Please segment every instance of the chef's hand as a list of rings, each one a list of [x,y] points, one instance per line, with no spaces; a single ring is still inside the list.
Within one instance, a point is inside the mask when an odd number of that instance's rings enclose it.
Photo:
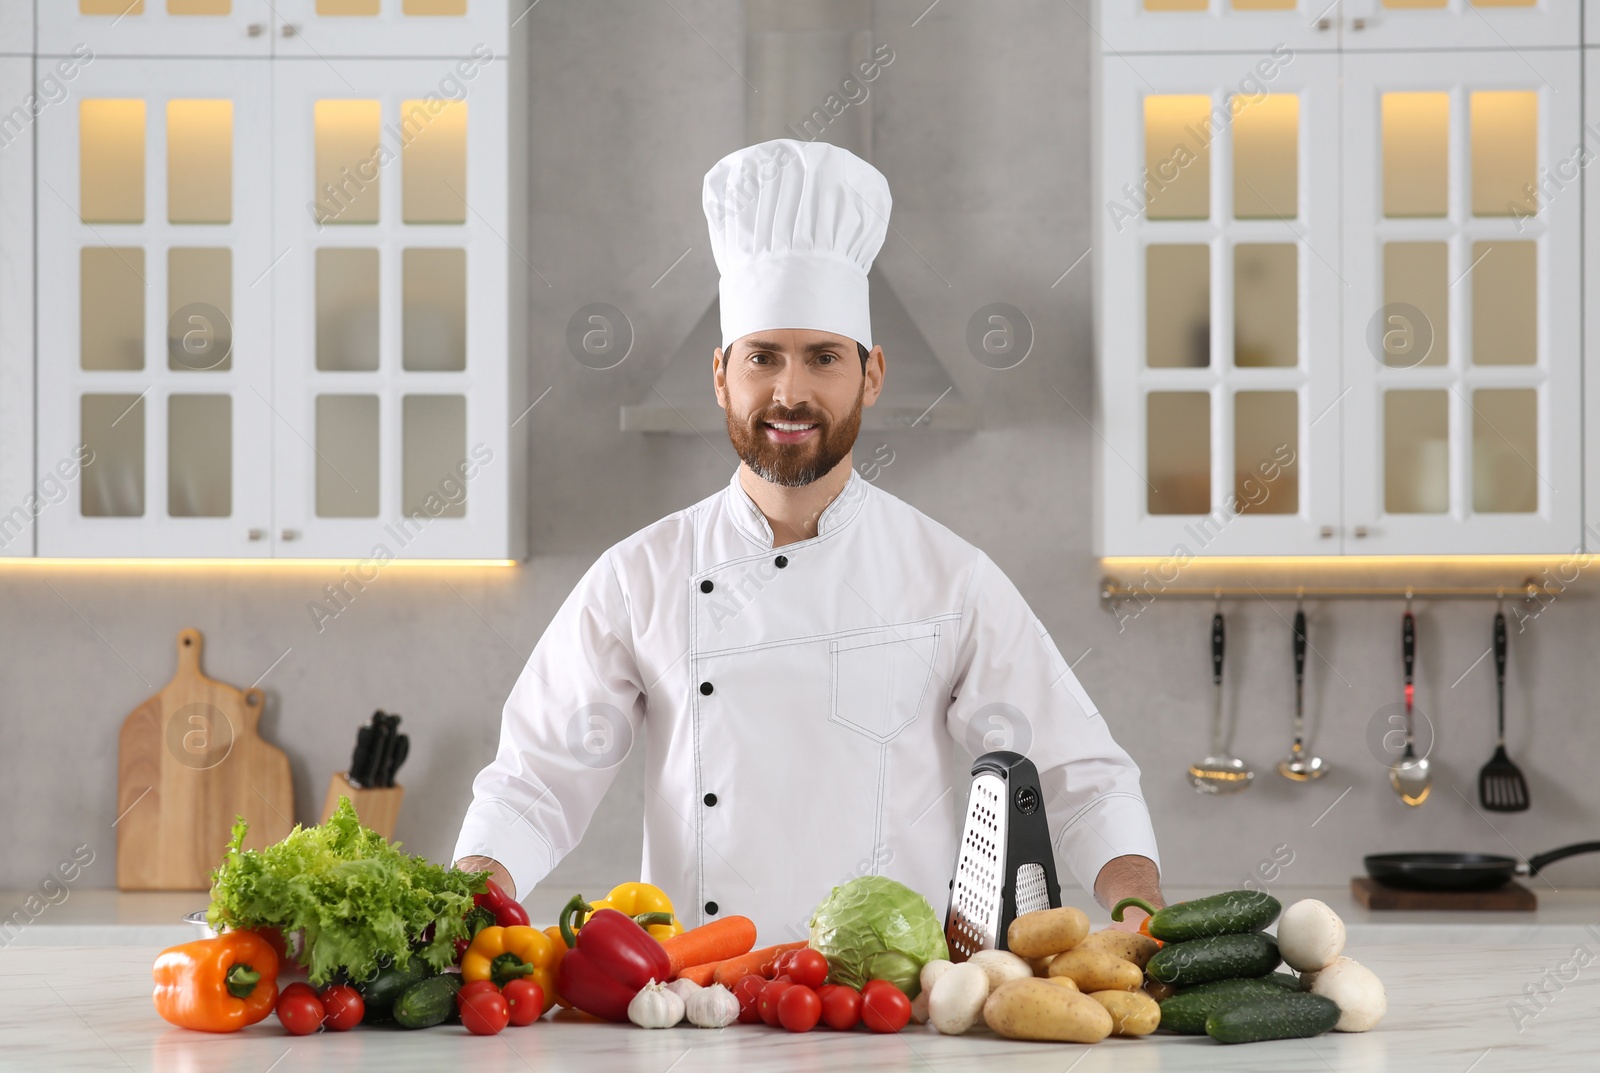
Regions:
[[[1158,869],[1153,861],[1141,855],[1126,855],[1110,860],[1102,869],[1095,880],[1094,894],[1098,903],[1108,910],[1124,897],[1138,897],[1159,908],[1165,905],[1160,889]],[[1147,914],[1142,910],[1131,906],[1124,909],[1123,921],[1110,923],[1110,929],[1137,932]]]
[[[468,856],[454,863],[457,869],[470,872],[488,872],[491,879],[505,891],[507,895],[514,899],[516,898],[515,886],[508,871],[503,865],[491,858],[483,856]]]

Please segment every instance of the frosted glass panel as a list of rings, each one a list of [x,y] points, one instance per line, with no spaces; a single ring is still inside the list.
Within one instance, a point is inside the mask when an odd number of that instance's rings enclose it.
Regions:
[[[1203,244],[1179,245],[1150,245],[1146,252],[1146,364],[1151,367],[1206,367],[1210,362],[1210,250]]]
[[[232,473],[232,454],[231,397],[227,395],[175,395],[168,397],[168,514],[173,517],[225,517],[231,515]]]
[[[1513,91],[1478,91],[1470,94],[1472,211],[1477,216],[1527,215],[1537,212],[1536,176],[1538,143],[1538,93],[1530,90]]]
[[[80,437],[92,461],[81,470],[80,511],[85,517],[135,517],[144,515],[145,475],[145,406],[141,395],[131,394],[84,394],[80,400]]]
[[[371,248],[324,248],[317,249],[316,264],[317,323],[316,328],[316,367],[323,371],[374,371],[379,365],[379,252]]]
[[[168,367],[173,370],[194,371],[222,371],[232,368],[231,283],[231,250],[227,248],[174,248],[168,250],[168,306],[167,339]]]
[[[1168,12],[1179,11],[1206,11],[1208,0],[1144,0],[1144,8],[1148,11]]]
[[[171,15],[227,15],[231,13],[231,0],[166,0],[167,12]]]
[[[104,15],[119,16],[124,14],[139,15],[144,13],[144,0],[79,0],[78,7],[79,13],[86,15]]]
[[[1298,213],[1298,139],[1299,97],[1293,94],[1273,94],[1258,98],[1239,96],[1233,97],[1234,215],[1238,218],[1295,218]]]
[[[379,398],[374,395],[319,395],[316,406],[316,512],[319,517],[376,517],[379,507]]]
[[[1210,125],[1211,97],[1204,95],[1150,95],[1144,102],[1146,187],[1147,192],[1146,214],[1149,219],[1204,219],[1210,215]]]
[[[1441,9],[1447,6],[1449,0],[1383,0],[1383,6],[1388,9]]]
[[[1519,389],[1486,389],[1473,392],[1473,483],[1474,511],[1482,513],[1528,513],[1538,510],[1539,477],[1537,472],[1538,454],[1537,392],[1534,388]]]
[[[408,248],[403,253],[403,368],[409,371],[459,371],[466,367],[466,250],[457,248]]]
[[[1235,340],[1234,363],[1240,367],[1294,366],[1298,359],[1298,325],[1297,246],[1290,243],[1242,244],[1234,248],[1234,328]]]
[[[461,517],[465,515],[466,488],[459,467],[467,457],[465,397],[458,395],[407,395],[403,401],[403,476],[402,511],[408,515],[421,511],[432,517]]]
[[[1148,464],[1147,511],[1151,514],[1203,514],[1211,511],[1210,450],[1210,395],[1205,392],[1151,392],[1147,398],[1147,438],[1146,453]]]
[[[228,100],[170,100],[167,105],[168,220],[174,223],[229,223],[232,213],[232,131],[233,103]]]
[[[371,224],[379,220],[380,160],[380,106],[377,100],[320,100],[314,106],[315,143],[314,196],[316,217],[320,224]]]
[[[380,6],[379,0],[317,0],[316,13],[320,16],[370,16],[379,14]]]
[[[461,16],[467,14],[467,0],[403,0],[402,13],[409,16]]]
[[[1448,298],[1450,290],[1448,248],[1445,242],[1391,242],[1384,245],[1384,298],[1386,315],[1381,349],[1384,365],[1407,368],[1423,365],[1444,365],[1448,362],[1449,346]]]
[[[91,99],[80,102],[80,217],[86,223],[138,223],[145,219],[145,101],[135,99]]]
[[[80,365],[85,370],[138,370],[144,368],[145,312],[144,249],[137,247],[95,247],[83,247],[80,253]]]
[[[1299,457],[1298,420],[1298,397],[1295,391],[1247,391],[1234,395],[1234,492],[1241,511],[1270,514],[1294,514],[1298,509],[1298,468],[1285,462]]]
[[[1385,510],[1390,513],[1445,513],[1449,508],[1449,445],[1447,392],[1443,390],[1397,390],[1387,392],[1384,397]]]
[[[1294,10],[1297,0],[1232,0],[1231,5],[1232,9],[1239,11]]]
[[[407,223],[463,223],[466,218],[466,156],[468,107],[466,102],[430,99],[403,101],[401,107],[403,220]]]
[[[1448,207],[1448,146],[1449,94],[1441,92],[1390,92],[1382,96],[1382,134],[1384,214],[1390,217],[1436,217],[1446,215]]]
[[[1472,254],[1476,267],[1472,269],[1473,363],[1479,365],[1533,364],[1537,360],[1538,338],[1538,264],[1536,243],[1530,240],[1497,240],[1473,243]]]

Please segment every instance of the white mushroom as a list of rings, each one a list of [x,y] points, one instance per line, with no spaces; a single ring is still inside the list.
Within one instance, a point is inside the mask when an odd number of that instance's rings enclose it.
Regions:
[[[1309,986],[1311,992],[1333,1000],[1342,1013],[1334,1027],[1337,1032],[1364,1032],[1377,1025],[1385,1015],[1387,1006],[1385,989],[1376,975],[1358,962],[1346,957],[1340,957],[1332,964],[1315,973]]]
[[[1315,972],[1333,963],[1343,950],[1346,939],[1346,930],[1342,919],[1324,902],[1314,899],[1305,899],[1294,903],[1284,910],[1278,924],[1277,939],[1280,954],[1285,962],[1299,972]]]

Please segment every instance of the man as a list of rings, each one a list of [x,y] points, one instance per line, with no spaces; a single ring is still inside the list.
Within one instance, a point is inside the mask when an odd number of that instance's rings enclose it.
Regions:
[[[491,870],[508,890],[526,892],[577,844],[629,746],[641,736],[647,745],[643,878],[664,888],[687,926],[734,912],[754,918],[762,943],[804,939],[812,911],[837,883],[871,872],[899,879],[945,912],[974,754],[1002,747],[1026,753],[1039,769],[1055,851],[1103,906],[1131,894],[1159,903],[1156,845],[1133,762],[1118,745],[1022,596],[984,553],[854,472],[851,453],[864,407],[873,405],[884,387],[885,353],[871,342],[867,273],[884,240],[891,202],[885,178],[861,159],[831,144],[780,139],[731,153],[706,174],[703,200],[720,275],[722,345],[713,352],[713,387],[741,464],[725,489],[617,543],[588,571],[547,628],[505,705],[498,756],[479,774],[457,847],[460,867]]]

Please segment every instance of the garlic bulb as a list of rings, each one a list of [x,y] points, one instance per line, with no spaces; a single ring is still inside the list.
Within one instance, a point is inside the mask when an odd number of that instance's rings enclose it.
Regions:
[[[687,1004],[691,996],[702,989],[701,985],[691,980],[683,979],[676,979],[668,982],[665,986],[680,997]]]
[[[686,1013],[683,999],[663,984],[652,980],[631,999],[627,1010],[630,1021],[643,1028],[669,1028],[680,1022]]]
[[[737,1020],[739,1012],[739,1002],[730,990],[721,984],[716,984],[711,987],[698,989],[687,1000],[687,1018],[693,1024],[702,1028],[723,1028]]]

